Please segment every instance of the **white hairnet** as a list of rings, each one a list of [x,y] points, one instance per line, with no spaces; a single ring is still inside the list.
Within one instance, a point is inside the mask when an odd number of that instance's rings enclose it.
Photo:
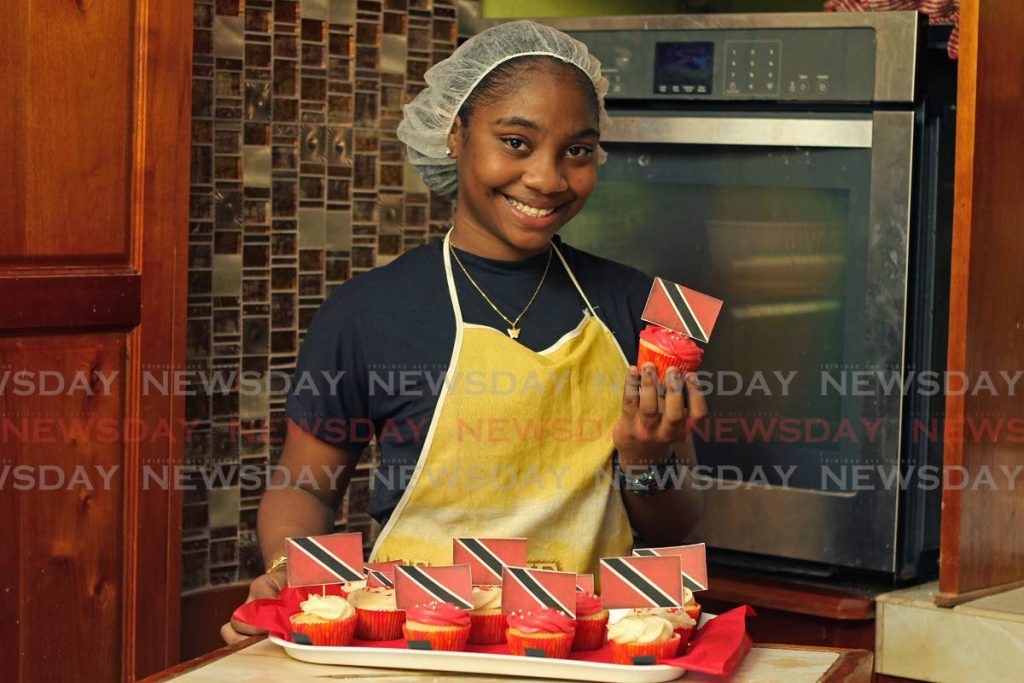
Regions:
[[[583,43],[556,29],[530,21],[515,21],[494,26],[472,37],[454,51],[451,56],[430,68],[424,76],[428,86],[403,108],[403,119],[397,129],[398,138],[407,145],[408,158],[420,174],[427,186],[443,196],[454,197],[457,192],[456,161],[446,155],[447,136],[462,105],[482,79],[501,63],[517,57],[532,55],[553,57],[580,68],[592,80],[598,100],[600,125],[608,121],[603,100],[609,89],[609,82],[601,73],[599,60],[591,56]],[[596,150],[598,163],[605,162],[606,154],[600,147]]]

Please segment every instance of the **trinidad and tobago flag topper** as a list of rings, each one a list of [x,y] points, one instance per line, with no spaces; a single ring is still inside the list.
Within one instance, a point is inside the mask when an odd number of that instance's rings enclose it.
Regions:
[[[697,341],[707,343],[724,302],[720,300],[658,277],[656,277],[641,317],[645,321],[683,334]]]
[[[575,618],[576,594],[576,581],[577,577],[575,573],[517,567],[504,567],[502,586],[502,613],[508,614],[514,612],[550,608],[561,612],[571,618]]]
[[[473,610],[472,585],[469,564],[427,567],[411,566],[397,566],[394,573],[395,595],[398,609],[405,610],[421,605],[433,602],[445,602],[464,610]]]
[[[680,579],[680,561],[678,555],[664,557],[626,557],[604,558],[600,560],[600,572],[602,591],[601,600],[603,608],[663,608],[680,607],[682,603],[682,587]]]
[[[709,586],[706,559],[706,547],[704,543],[690,545],[656,548],[633,549],[633,556],[678,556],[680,560],[680,568],[682,576],[682,585],[693,592],[707,590]]]
[[[471,569],[473,583],[477,585],[499,585],[502,581],[502,571],[504,566],[525,566],[527,558],[527,538],[490,539],[486,538],[454,538],[453,543],[453,564],[468,563]]]
[[[394,575],[395,567],[403,563],[399,560],[392,561],[371,563],[365,563],[365,574],[368,587],[373,587],[394,588]]]
[[[577,574],[576,581],[576,591],[594,594],[594,578],[593,574]]]
[[[287,580],[289,586],[302,586],[332,584],[364,580],[363,547],[362,534],[358,532],[305,537],[293,537],[287,539]]]

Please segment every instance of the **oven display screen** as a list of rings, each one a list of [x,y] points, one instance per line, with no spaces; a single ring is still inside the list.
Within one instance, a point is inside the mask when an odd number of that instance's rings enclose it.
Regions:
[[[710,94],[712,90],[714,57],[714,42],[657,42],[656,49],[654,89],[655,94]]]

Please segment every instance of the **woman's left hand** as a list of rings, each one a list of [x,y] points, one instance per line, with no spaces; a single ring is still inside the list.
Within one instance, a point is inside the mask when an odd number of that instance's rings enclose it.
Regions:
[[[640,370],[630,365],[624,386],[622,412],[613,430],[613,441],[618,453],[620,466],[648,466],[665,463],[671,457],[673,444],[689,438],[692,427],[707,415],[707,404],[694,374],[688,372],[685,382],[678,368],[670,368],[666,375],[666,389],[663,397],[659,396],[656,370],[653,364],[649,363]]]

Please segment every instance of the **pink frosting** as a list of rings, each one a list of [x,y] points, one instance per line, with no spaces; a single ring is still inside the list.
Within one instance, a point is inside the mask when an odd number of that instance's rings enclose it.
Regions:
[[[576,596],[576,606],[575,608],[577,617],[584,617],[593,615],[599,612],[603,609],[599,598],[591,593],[581,591],[577,591]]]
[[[685,361],[700,363],[704,352],[691,338],[669,329],[654,325],[647,325],[640,335],[640,339],[656,346],[666,353]]]
[[[449,603],[437,602],[416,606],[406,611],[406,616],[408,621],[424,624],[439,626],[467,626],[470,622],[469,613]]]
[[[506,620],[509,626],[526,633],[567,633],[575,631],[575,621],[559,611],[552,609],[539,609],[524,612],[522,611],[509,614]]]

